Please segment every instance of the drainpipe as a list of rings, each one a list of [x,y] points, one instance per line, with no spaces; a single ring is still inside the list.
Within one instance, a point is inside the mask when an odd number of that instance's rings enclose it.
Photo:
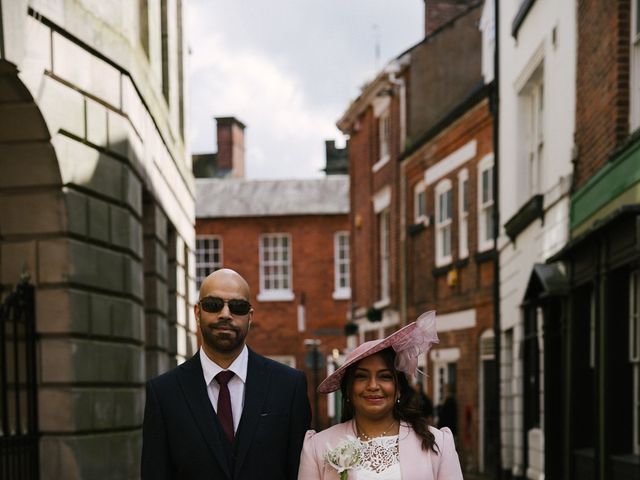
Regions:
[[[501,326],[500,303],[500,253],[498,242],[500,233],[499,196],[499,169],[500,165],[499,134],[500,81],[500,0],[494,0],[494,37],[495,41],[494,50],[494,75],[490,106],[493,119],[493,148],[494,158],[493,179],[494,199],[493,222],[493,233],[495,254],[494,265],[493,299],[494,313],[494,341],[495,371],[497,402],[495,409],[497,413],[495,437],[495,479],[502,479],[501,448],[501,379]]]

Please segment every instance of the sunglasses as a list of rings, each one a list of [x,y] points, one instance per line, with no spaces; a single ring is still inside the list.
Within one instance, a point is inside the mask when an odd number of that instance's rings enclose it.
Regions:
[[[226,303],[228,305],[230,313],[236,315],[244,315],[248,314],[251,308],[251,304],[247,301],[242,299],[231,299],[226,301],[218,297],[206,297],[200,301],[201,308],[206,312],[211,313],[217,313],[221,311]]]

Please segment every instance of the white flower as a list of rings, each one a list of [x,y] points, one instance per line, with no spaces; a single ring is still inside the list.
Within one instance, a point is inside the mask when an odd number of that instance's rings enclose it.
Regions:
[[[327,451],[324,457],[325,461],[331,466],[336,469],[339,474],[341,480],[346,480],[348,477],[348,470],[355,468],[360,463],[360,443],[358,439],[352,436],[347,436],[346,439],[341,440],[335,448],[331,448],[331,446],[327,443]]]

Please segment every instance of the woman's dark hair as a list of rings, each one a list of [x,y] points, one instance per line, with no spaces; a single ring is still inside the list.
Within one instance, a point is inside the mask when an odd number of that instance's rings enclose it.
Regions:
[[[422,440],[422,449],[426,451],[431,450],[437,453],[437,447],[434,436],[429,429],[429,425],[420,407],[420,400],[415,390],[411,387],[405,374],[395,369],[395,351],[390,347],[376,353],[382,356],[386,366],[394,373],[396,387],[400,395],[399,401],[394,404],[393,414],[395,419],[408,423]],[[341,381],[342,405],[342,414],[341,421],[345,422],[354,418],[354,409],[350,397],[358,361],[348,367]]]

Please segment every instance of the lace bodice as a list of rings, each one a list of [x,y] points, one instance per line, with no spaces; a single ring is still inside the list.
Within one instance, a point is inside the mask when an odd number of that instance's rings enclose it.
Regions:
[[[358,468],[358,480],[400,480],[401,474],[399,460],[399,435],[379,437],[366,441],[360,440],[360,464]]]

